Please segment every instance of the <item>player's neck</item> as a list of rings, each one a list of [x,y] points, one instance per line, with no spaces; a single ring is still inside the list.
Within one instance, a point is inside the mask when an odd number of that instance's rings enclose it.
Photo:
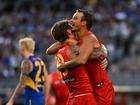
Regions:
[[[78,42],[75,40],[70,40],[68,43],[68,45],[72,46],[77,44]]]
[[[86,37],[86,35],[89,30],[84,28],[85,29],[81,29],[78,33],[79,38],[82,39],[85,35]]]
[[[34,54],[30,52],[26,52],[24,56],[24,58],[28,58],[33,55],[34,55]]]

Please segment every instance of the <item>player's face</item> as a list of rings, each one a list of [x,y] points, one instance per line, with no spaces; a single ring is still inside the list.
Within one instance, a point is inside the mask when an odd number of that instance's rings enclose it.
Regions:
[[[75,39],[75,37],[71,29],[68,29],[67,32],[68,37],[71,39]]]
[[[73,45],[77,44],[77,41],[74,34],[71,29],[68,29],[67,32],[67,34],[69,38],[66,40],[67,44]]]
[[[20,44],[19,43],[19,48],[21,55],[25,56],[24,55],[24,53],[25,49],[23,48],[25,48],[24,45]]]
[[[81,29],[80,28],[82,25],[82,21],[81,20],[83,16],[83,13],[79,12],[76,12],[73,16],[70,23],[71,23],[72,29],[73,31],[77,31]]]

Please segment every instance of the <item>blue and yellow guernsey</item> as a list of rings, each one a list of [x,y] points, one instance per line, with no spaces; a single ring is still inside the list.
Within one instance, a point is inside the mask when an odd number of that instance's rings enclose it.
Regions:
[[[42,61],[40,57],[34,55],[32,56],[31,56],[27,59],[32,62],[33,68],[32,72],[29,74],[29,78],[27,79],[25,91],[25,96],[29,97],[40,96],[44,95],[43,90],[43,86],[44,86],[43,84],[45,79],[44,76],[44,70],[46,70],[46,68],[44,62]]]

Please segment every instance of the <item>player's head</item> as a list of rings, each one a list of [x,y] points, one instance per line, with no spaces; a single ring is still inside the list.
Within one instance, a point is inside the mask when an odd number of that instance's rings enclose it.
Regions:
[[[92,14],[85,10],[81,9],[77,9],[73,16],[71,20],[71,24],[74,31],[79,30],[82,28],[80,27],[85,27],[86,25],[86,27],[89,31],[92,26],[93,22],[93,18]]]
[[[19,48],[21,52],[22,55],[24,56],[26,52],[31,53],[33,53],[35,48],[35,42],[32,38],[26,37],[19,40]]]
[[[56,22],[51,29],[51,32],[54,39],[62,43],[64,43],[69,37],[68,33],[69,34],[71,34],[71,26],[69,24],[69,20],[63,20]]]

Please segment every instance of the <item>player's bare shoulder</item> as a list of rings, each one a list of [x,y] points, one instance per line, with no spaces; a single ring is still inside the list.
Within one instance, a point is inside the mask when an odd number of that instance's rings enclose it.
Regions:
[[[95,34],[91,33],[92,34],[87,35],[82,39],[86,40],[93,41],[98,41],[98,40]]]
[[[100,43],[96,36],[94,36],[96,35],[92,33],[88,35],[86,35],[83,39],[83,43],[87,44],[87,45],[91,44],[96,48],[97,46],[98,48],[100,44],[98,43]]]
[[[33,67],[32,63],[30,63],[32,62],[27,59],[26,59],[22,61],[21,66],[21,72],[27,75],[32,71]]]

